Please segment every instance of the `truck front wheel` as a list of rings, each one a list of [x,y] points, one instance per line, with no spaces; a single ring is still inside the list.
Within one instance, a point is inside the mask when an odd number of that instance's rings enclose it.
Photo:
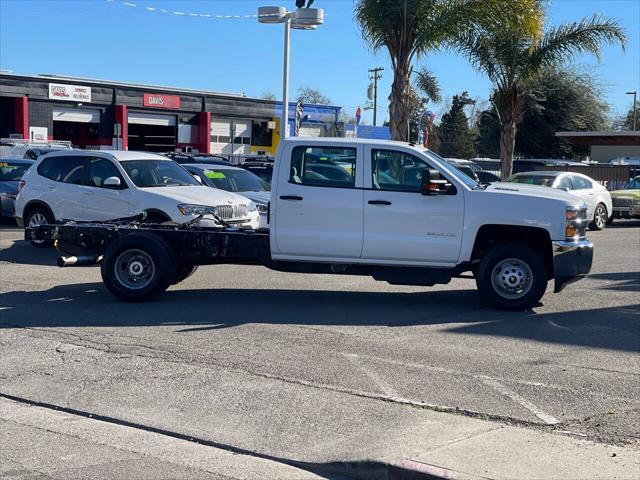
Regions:
[[[542,258],[536,251],[524,245],[516,244],[496,245],[484,255],[475,273],[477,287],[481,294],[487,298],[495,305],[500,308],[517,310],[530,308],[537,305],[545,292],[548,280],[548,273]]]
[[[176,273],[176,265],[173,253],[168,245],[156,235],[140,232],[121,237],[111,244],[105,253],[101,267],[102,278],[105,285],[112,294],[123,300],[132,302],[148,300],[164,292],[172,282]]]

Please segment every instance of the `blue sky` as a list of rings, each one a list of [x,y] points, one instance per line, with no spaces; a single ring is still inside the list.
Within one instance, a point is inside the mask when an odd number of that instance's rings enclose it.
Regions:
[[[250,96],[260,96],[264,92],[272,92],[281,97],[282,73],[282,25],[259,25],[255,18],[244,18],[257,12],[258,5],[279,4],[294,9],[294,0],[275,2],[240,0],[47,0],[0,0],[0,68],[23,74],[52,73],[124,81],[206,89],[216,91],[245,93]],[[303,85],[319,89],[352,115],[358,105],[364,106],[368,82],[368,69],[377,65],[385,68],[380,86],[378,123],[387,116],[386,107],[392,77],[390,65],[385,52],[374,53],[369,50],[352,18],[353,0],[316,0],[315,6],[326,8],[325,24],[314,32],[292,31],[291,92]],[[605,47],[600,64],[589,55],[578,58],[577,63],[591,70],[604,83],[606,100],[611,104],[613,116],[625,112],[631,106],[631,97],[623,92],[640,89],[640,0],[551,0],[546,23],[551,25],[579,19],[597,12],[618,18],[628,34],[628,45],[626,53],[618,47]],[[450,96],[467,89],[473,98],[487,99],[491,87],[484,77],[473,70],[464,59],[449,53],[435,53],[417,62],[432,69],[440,81],[445,99],[442,105],[433,105],[439,117]],[[216,15],[239,15],[243,18],[215,18]],[[371,112],[365,112],[364,119],[371,123]]]

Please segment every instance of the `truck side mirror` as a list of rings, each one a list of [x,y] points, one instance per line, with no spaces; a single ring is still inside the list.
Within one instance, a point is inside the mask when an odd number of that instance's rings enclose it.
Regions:
[[[447,183],[446,179],[443,179],[439,171],[434,169],[426,169],[423,173],[421,187],[421,195],[438,195],[442,192],[446,191],[448,189],[446,187]]]

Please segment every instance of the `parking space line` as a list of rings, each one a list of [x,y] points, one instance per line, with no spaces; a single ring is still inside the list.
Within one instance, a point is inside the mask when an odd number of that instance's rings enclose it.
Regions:
[[[485,375],[480,375],[457,371],[457,370],[425,365],[416,363],[402,362],[375,357],[370,357],[385,362],[393,364],[398,364],[414,368],[422,368],[443,373],[461,375],[479,380],[486,385],[493,388],[503,395],[509,398],[533,414],[548,425],[554,425],[560,423],[560,421],[517,393],[511,390],[493,378]],[[547,385],[539,382],[513,380],[518,383],[533,386],[540,386],[548,388],[562,388]],[[359,355],[342,353],[343,355],[353,357],[360,357]],[[361,357],[369,357],[366,354]]]
[[[537,417],[547,424],[552,425],[558,424],[561,422],[554,417],[546,413],[534,404],[520,395],[514,392],[498,382],[489,377],[479,375],[474,377],[479,379],[487,385],[495,389],[499,392],[517,403],[532,413]]]
[[[381,379],[376,373],[369,369],[365,368],[361,361],[359,361],[359,356],[356,354],[349,354],[343,353],[342,355],[349,359],[352,363],[358,368],[386,395],[393,397],[398,397],[398,396],[394,389]]]

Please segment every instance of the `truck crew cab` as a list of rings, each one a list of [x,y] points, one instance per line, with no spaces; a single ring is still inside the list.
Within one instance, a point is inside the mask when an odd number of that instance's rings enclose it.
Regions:
[[[116,222],[41,226],[27,231],[27,239],[54,239],[63,255],[58,262],[62,265],[102,262],[102,277],[108,289],[123,300],[148,300],[192,273],[197,265],[227,263],[260,264],[278,271],[366,275],[392,284],[433,286],[471,272],[481,293],[497,307],[519,309],[535,306],[545,292],[548,281],[555,278],[555,292],[590,272],[594,247],[584,238],[588,220],[585,203],[564,191],[526,185],[497,183],[485,188],[430,151],[407,143],[358,139],[296,137],[282,141],[275,159],[269,213],[269,229],[253,230],[231,228],[221,220],[219,228],[193,227],[193,223],[148,225],[141,219]]]

